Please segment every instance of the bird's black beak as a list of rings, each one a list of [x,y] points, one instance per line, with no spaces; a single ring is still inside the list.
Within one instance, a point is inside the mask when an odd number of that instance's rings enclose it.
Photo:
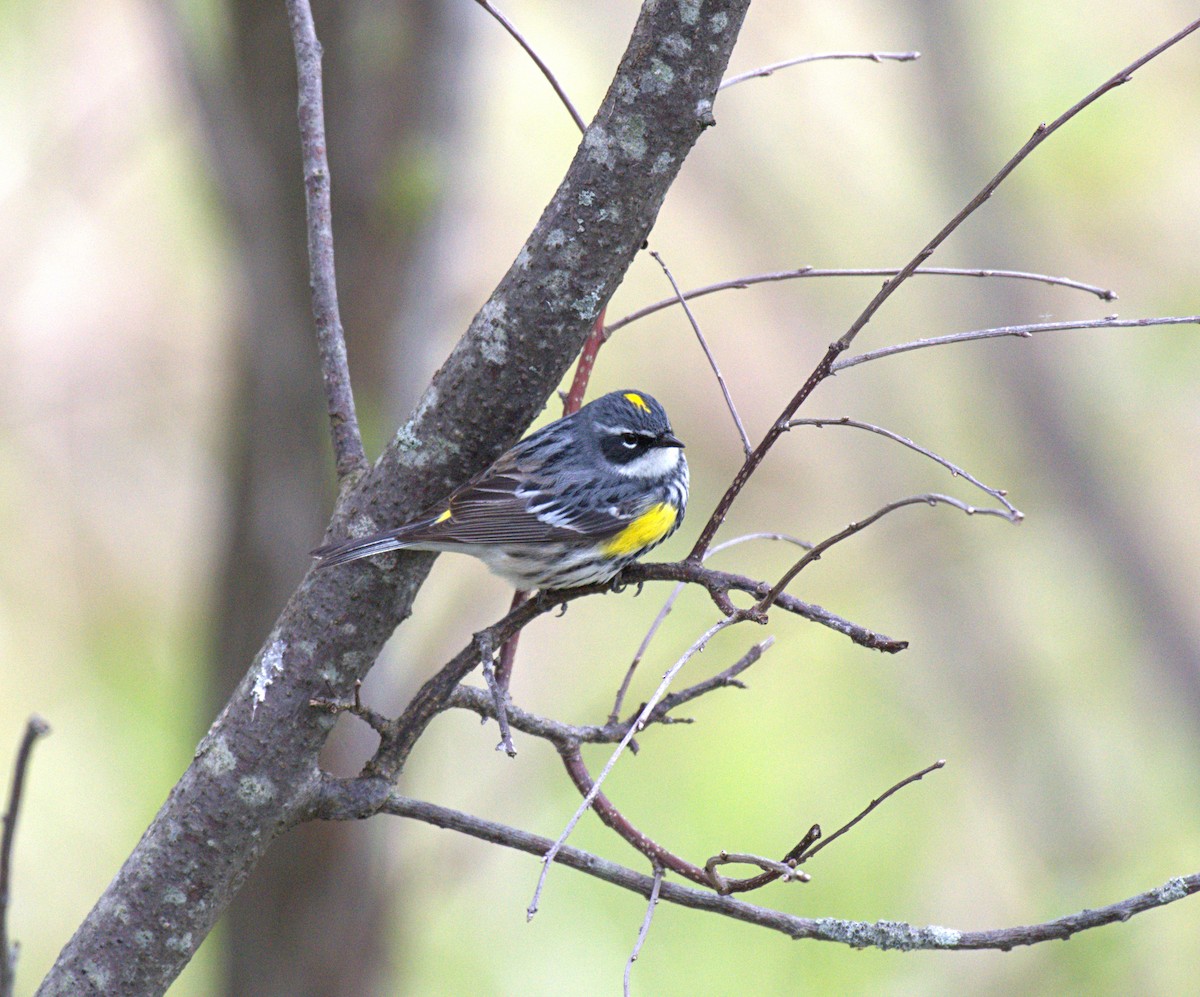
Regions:
[[[659,435],[656,439],[656,445],[660,447],[675,447],[681,449],[685,447],[684,443],[680,440],[671,432],[666,432]]]

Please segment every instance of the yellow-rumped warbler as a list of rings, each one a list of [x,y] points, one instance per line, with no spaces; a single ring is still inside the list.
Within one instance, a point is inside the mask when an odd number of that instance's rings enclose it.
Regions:
[[[439,513],[388,531],[319,548],[314,553],[322,567],[402,549],[462,552],[479,558],[495,573],[521,589],[560,589],[607,581],[631,562],[669,537],[682,522],[688,495],[689,475],[681,441],[674,435],[666,413],[655,399],[641,391],[621,390],[603,396],[523,439],[488,468],[452,493]]]

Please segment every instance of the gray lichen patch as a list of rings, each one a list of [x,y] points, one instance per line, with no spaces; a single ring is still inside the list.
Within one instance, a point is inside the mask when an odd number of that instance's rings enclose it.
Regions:
[[[217,735],[202,742],[197,753],[197,758],[202,766],[210,775],[217,776],[223,775],[236,767],[237,760],[224,735]]]
[[[700,0],[678,0],[678,6],[680,18],[684,24],[691,25],[696,24],[699,18],[701,6]]]
[[[621,127],[615,139],[624,156],[638,163],[645,158],[647,151],[646,124],[642,115],[630,115],[621,122]]]
[[[495,297],[485,303],[479,315],[477,327],[477,335],[480,354],[486,362],[498,366],[503,365],[507,359],[508,349],[508,331],[504,323],[507,306],[503,299]]]
[[[961,932],[954,929],[937,926],[917,927],[904,922],[882,920],[873,924],[864,922],[822,918],[817,921],[822,937],[834,941],[842,942],[856,948],[876,947],[881,949],[905,951],[923,949],[953,947],[961,938]]]
[[[257,808],[268,804],[275,798],[275,788],[271,780],[264,776],[256,774],[243,777],[238,783],[238,797],[249,806]]]

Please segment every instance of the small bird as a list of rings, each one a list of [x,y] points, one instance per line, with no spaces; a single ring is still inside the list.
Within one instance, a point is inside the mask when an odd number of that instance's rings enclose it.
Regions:
[[[325,546],[313,551],[321,568],[402,549],[466,553],[482,560],[489,569],[520,589],[562,589],[609,581],[624,567],[669,537],[683,521],[690,480],[682,442],[675,436],[664,409],[652,396],[637,390],[619,390],[603,396],[523,439],[485,470],[453,492],[436,514],[381,533]]]

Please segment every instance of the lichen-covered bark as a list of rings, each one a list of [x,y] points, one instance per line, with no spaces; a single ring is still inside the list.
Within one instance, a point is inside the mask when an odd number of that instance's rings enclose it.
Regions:
[[[373,469],[350,488],[337,506],[330,535],[395,525],[436,500],[511,445],[557,386],[601,307],[606,304],[642,243],[687,153],[712,118],[712,102],[750,0],[647,0],[610,89],[557,192],[510,269],[437,374],[417,408]],[[161,994],[182,969],[274,837],[309,814],[318,777],[317,755],[334,720],[309,706],[311,697],[348,697],[396,625],[407,616],[433,555],[399,555],[394,571],[310,571],[288,602],[247,674],[199,746],[196,755],[136,848],[64,950],[39,990],[40,994]]]

